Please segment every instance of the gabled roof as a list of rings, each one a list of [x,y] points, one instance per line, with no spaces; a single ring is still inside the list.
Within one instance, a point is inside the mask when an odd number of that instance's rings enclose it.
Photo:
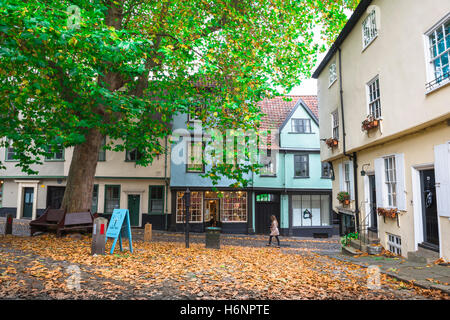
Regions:
[[[363,16],[369,6],[372,2],[372,0],[361,0],[361,1],[345,26],[322,61],[312,76],[312,78],[317,79],[320,75],[323,70],[329,62],[334,56],[344,41],[356,25],[361,17]]]
[[[298,107],[301,106],[306,110],[314,121],[318,124],[318,115],[319,117],[317,96],[309,95],[297,95],[299,96],[290,95],[288,96],[283,96],[270,99],[265,99],[258,104],[261,108],[261,110],[264,115],[261,120],[261,129],[265,130],[270,129],[277,129],[281,130]]]

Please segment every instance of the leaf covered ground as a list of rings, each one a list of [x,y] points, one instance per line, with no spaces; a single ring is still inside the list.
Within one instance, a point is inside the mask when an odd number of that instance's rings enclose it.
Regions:
[[[349,263],[335,260],[316,253],[309,249],[279,249],[272,247],[256,246],[222,245],[221,250],[207,249],[200,243],[192,243],[189,249],[184,248],[184,243],[175,241],[163,241],[153,242],[133,241],[134,252],[125,251],[120,252],[117,245],[114,255],[94,256],[90,254],[91,238],[85,235],[79,239],[57,238],[53,235],[44,234],[33,238],[6,236],[0,237],[0,299],[7,299],[255,299],[288,300],[312,299],[449,299],[439,291],[421,289],[412,285],[381,275],[381,288],[376,290],[368,289],[368,269]],[[80,289],[70,287],[77,267],[80,271]],[[112,243],[110,239],[107,244],[108,252]]]

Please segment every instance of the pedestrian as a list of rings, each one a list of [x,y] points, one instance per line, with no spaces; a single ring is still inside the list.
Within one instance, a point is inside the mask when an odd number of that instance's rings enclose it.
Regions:
[[[271,233],[270,234],[269,242],[266,246],[270,246],[272,241],[272,238],[275,237],[277,241],[278,245],[275,247],[280,248],[279,232],[278,227],[278,222],[275,216],[273,215],[272,214],[271,219],[272,222],[270,228]]]

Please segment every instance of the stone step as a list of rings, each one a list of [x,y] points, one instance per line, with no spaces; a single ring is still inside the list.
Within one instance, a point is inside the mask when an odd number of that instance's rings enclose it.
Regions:
[[[429,264],[439,259],[439,253],[434,251],[419,247],[419,250],[414,252],[408,252],[407,257],[409,261],[419,263],[424,263]]]
[[[342,253],[344,254],[353,256],[362,254],[363,252],[357,249],[356,249],[349,245],[349,246],[342,247]]]
[[[359,250],[366,253],[367,247],[364,243],[359,240],[352,239],[350,242],[350,246],[354,248],[355,249]]]
[[[362,239],[363,243],[368,244],[380,244],[380,239],[375,236],[366,237],[365,235],[361,234],[360,237]]]

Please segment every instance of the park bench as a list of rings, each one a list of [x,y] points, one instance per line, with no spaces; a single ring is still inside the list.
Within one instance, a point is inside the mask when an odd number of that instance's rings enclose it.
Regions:
[[[31,237],[36,232],[40,231],[57,230],[59,222],[63,219],[65,211],[61,209],[56,209],[46,208],[45,213],[35,220],[30,222],[31,233]]]
[[[92,215],[90,209],[84,210],[86,211],[68,213],[66,212],[62,220],[58,224],[57,231],[57,235],[59,238],[62,234],[62,232],[73,231],[92,231],[93,222],[97,215]]]

